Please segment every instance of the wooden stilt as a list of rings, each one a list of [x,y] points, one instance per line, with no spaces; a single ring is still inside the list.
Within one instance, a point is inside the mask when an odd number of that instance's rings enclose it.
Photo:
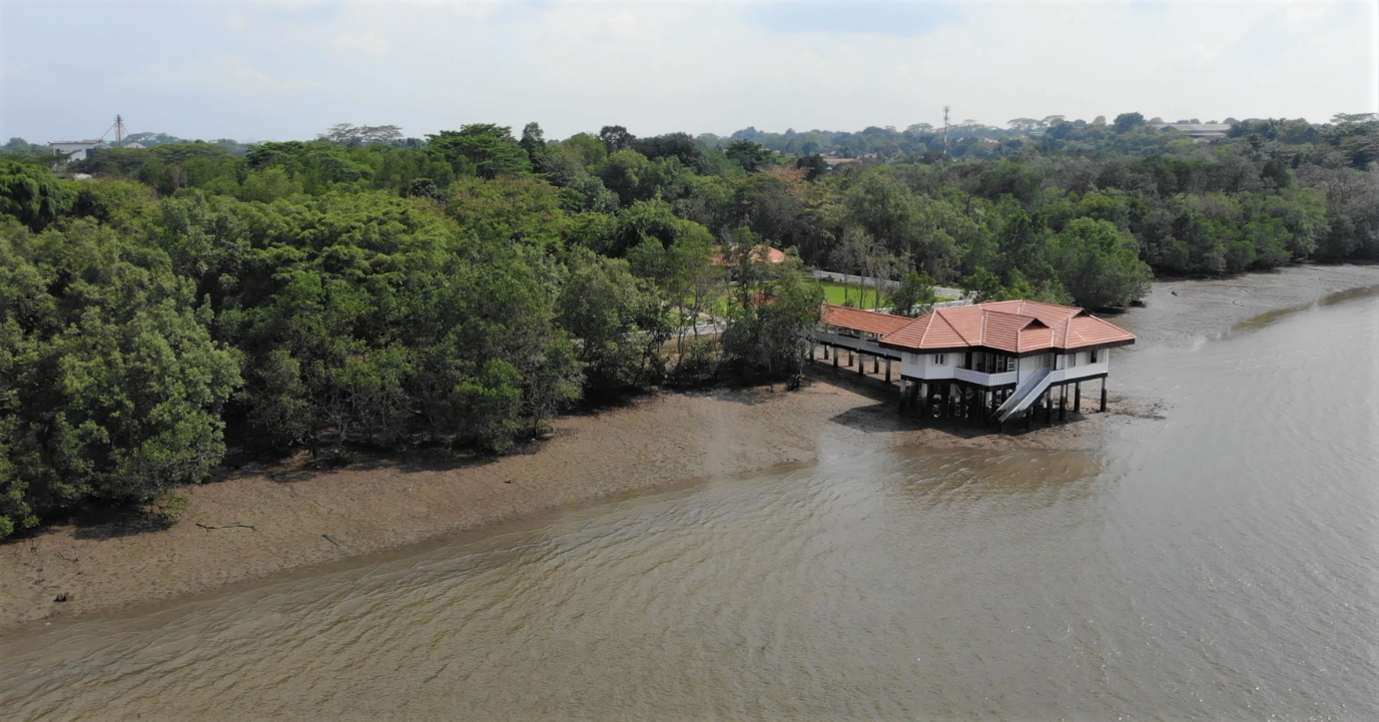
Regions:
[[[1107,393],[1106,380],[1104,377],[1101,382],[1100,412],[1104,413],[1107,408]]]
[[[1059,403],[1059,420],[1061,422],[1066,420],[1066,395],[1066,383],[1061,385],[1060,384]]]
[[[880,356],[873,356],[873,373],[879,373]]]
[[[1073,411],[1076,413],[1080,413],[1080,406],[1081,396],[1080,381],[1075,384],[1074,406]]]
[[[865,375],[865,363],[863,355],[859,351],[857,359],[857,374],[861,376]]]
[[[833,355],[833,366],[835,370],[839,367],[839,359],[840,355],[835,347]]]
[[[892,367],[891,360],[889,357],[886,359],[885,376],[885,381],[887,384],[891,383]]]

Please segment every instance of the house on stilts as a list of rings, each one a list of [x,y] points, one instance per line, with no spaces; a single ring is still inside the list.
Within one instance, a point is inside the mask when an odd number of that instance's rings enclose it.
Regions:
[[[1106,410],[1106,388],[1111,348],[1133,344],[1135,335],[1080,308],[1040,302],[1017,300],[938,308],[914,319],[826,304],[814,340],[838,366],[840,351],[848,352],[849,366],[855,353],[859,373],[864,373],[864,356],[872,356],[873,372],[878,373],[882,358],[886,365],[885,381],[891,381],[891,362],[900,361],[901,409],[917,407],[927,415],[989,420],[1003,424],[1012,421],[1032,422],[1042,406],[1046,422],[1052,420],[1055,395],[1060,419],[1065,418],[1071,386],[1073,411],[1080,413],[1083,383],[1099,382],[1101,412]]]

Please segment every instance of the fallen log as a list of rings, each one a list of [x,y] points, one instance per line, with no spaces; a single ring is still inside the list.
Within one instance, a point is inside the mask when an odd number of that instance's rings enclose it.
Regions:
[[[197,521],[196,526],[200,527],[207,530],[213,530],[229,528],[242,528],[255,529],[255,525],[237,522],[221,525],[208,525]]]

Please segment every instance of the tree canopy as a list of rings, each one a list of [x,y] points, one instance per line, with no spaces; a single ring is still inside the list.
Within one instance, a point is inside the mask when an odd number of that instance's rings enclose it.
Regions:
[[[639,138],[620,125],[549,141],[538,123],[527,123],[517,139],[509,126],[474,124],[406,140],[394,126],[337,125],[316,140],[235,145],[149,134],[147,148],[107,148],[66,166],[20,138],[4,146],[0,164],[0,538],[83,503],[144,504],[174,485],[204,479],[231,446],[253,453],[304,450],[323,460],[362,450],[434,445],[469,453],[500,453],[546,432],[552,417],[575,404],[664,385],[798,378],[823,291],[804,271],[810,266],[872,277],[898,311],[916,313],[935,301],[933,286],[959,284],[983,299],[1029,298],[1098,308],[1127,306],[1143,298],[1152,274],[1233,274],[1302,260],[1379,259],[1379,118],[1342,113],[1326,125],[1286,119],[1238,119],[1224,137],[1204,141],[1127,112],[1113,121],[1017,118],[1001,129],[967,121],[944,131],[922,124],[844,132],[744,129],[726,137],[673,133]],[[765,263],[762,246],[785,250],[785,263]]]

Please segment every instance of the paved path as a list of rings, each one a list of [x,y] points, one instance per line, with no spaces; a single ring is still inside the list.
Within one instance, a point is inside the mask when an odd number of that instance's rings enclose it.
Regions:
[[[876,278],[826,271],[816,269],[810,272],[815,278],[826,279],[846,283],[862,285],[872,288],[876,287]],[[957,288],[935,286],[934,290],[939,296],[954,299],[964,299],[967,292]],[[882,287],[892,291],[900,286],[899,281],[883,280]]]

